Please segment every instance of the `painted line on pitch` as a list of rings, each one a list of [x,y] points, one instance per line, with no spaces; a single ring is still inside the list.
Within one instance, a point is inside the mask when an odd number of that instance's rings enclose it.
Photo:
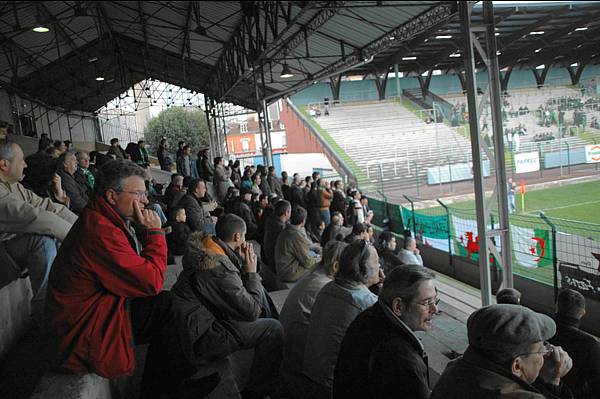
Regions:
[[[586,202],[575,204],[565,206],[550,208],[539,209],[534,211],[531,211],[524,213],[525,215],[539,213],[540,211],[544,211],[544,212],[574,207],[582,205],[588,205],[600,203],[600,201],[588,201],[590,202]]]

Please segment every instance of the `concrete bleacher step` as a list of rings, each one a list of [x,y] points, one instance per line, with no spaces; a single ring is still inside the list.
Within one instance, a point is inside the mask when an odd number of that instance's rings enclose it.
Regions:
[[[111,390],[110,380],[91,373],[73,375],[54,373],[47,373],[32,395],[30,399],[49,399],[53,398],[68,399],[116,399],[116,395]]]
[[[31,286],[28,278],[19,278],[0,289],[0,361],[10,349],[21,337],[30,325],[30,302],[32,295]]]

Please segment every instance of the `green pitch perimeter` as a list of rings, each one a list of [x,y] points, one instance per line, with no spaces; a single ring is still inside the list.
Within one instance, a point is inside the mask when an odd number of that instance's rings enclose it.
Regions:
[[[583,236],[600,236],[600,180],[589,182],[570,184],[559,187],[527,191],[525,199],[525,210],[521,210],[521,196],[517,191],[516,200],[517,210],[516,215],[524,215],[538,217],[541,210],[551,219],[556,218],[589,223],[579,234]],[[522,267],[516,263],[512,263],[515,274],[552,285],[553,281],[553,273],[551,267],[532,269]],[[450,211],[456,210],[459,217],[461,210],[468,210],[474,213],[475,205],[474,200],[448,204]],[[524,227],[534,227],[547,228],[546,224],[539,218],[539,223],[532,223],[532,219],[522,219],[518,217],[510,220],[513,224]],[[419,209],[415,212],[432,215],[446,213],[440,206],[426,209]],[[565,223],[558,223],[560,228]],[[577,230],[569,232],[577,234]]]
[[[521,196],[518,191],[516,196],[517,214],[524,214],[537,216],[541,210],[550,218],[558,218],[584,222],[594,224],[598,224],[600,230],[600,180],[589,182],[565,185],[559,187],[527,191],[525,195],[525,211],[521,207]],[[449,208],[460,209],[475,209],[475,204],[473,200],[449,204]]]

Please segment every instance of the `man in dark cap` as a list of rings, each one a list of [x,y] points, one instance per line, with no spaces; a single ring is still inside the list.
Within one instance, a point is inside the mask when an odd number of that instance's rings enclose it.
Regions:
[[[556,326],[554,322],[549,316],[535,312],[523,306],[508,304],[500,304],[481,308],[469,317],[467,324],[469,346],[462,357],[449,363],[433,391],[430,399],[460,399],[470,397],[479,399],[518,398],[542,399],[547,398],[572,398],[571,392],[566,385],[561,382],[561,378],[567,374],[572,366],[572,361],[568,354],[560,347],[555,347],[545,342],[555,334]]]
[[[580,321],[586,313],[586,305],[584,296],[579,292],[569,289],[563,289],[557,297],[555,320],[557,325],[556,335],[549,341],[553,344],[564,347],[573,359],[573,369],[564,377],[564,382],[569,386],[575,397],[585,399],[600,398],[600,343],[597,338],[579,329]]]
[[[506,288],[497,292],[496,296],[496,300],[498,304],[512,304],[519,305],[521,300],[521,293],[517,290],[513,288]]]

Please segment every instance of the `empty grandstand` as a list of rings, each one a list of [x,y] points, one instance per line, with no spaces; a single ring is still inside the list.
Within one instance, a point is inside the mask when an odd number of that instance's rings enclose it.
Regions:
[[[341,105],[331,108],[328,116],[323,116],[316,119],[317,123],[331,135],[339,145],[355,162],[364,172],[370,181],[378,187],[384,186],[386,193],[413,187],[420,182],[426,182],[429,168],[441,168],[443,164],[469,164],[470,145],[468,141],[443,123],[426,122],[416,114],[410,111],[395,100],[385,102],[350,105]]]

